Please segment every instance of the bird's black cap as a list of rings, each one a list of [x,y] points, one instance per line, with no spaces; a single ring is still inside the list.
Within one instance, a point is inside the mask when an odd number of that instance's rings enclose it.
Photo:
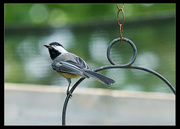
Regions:
[[[60,43],[56,42],[53,42],[49,44],[50,46],[54,45],[58,46],[62,46],[64,48]]]

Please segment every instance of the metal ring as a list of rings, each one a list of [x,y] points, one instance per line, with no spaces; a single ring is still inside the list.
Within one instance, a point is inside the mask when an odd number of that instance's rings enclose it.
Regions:
[[[130,40],[126,38],[123,38],[123,41],[125,41],[130,44],[133,49],[134,53],[132,60],[128,63],[126,64],[121,65],[124,67],[130,67],[134,62],[137,56],[137,49],[134,43]],[[110,50],[111,48],[116,42],[121,41],[121,38],[117,38],[113,40],[109,45],[107,49],[107,57],[109,61],[112,65],[117,65],[117,64],[113,62],[110,56]]]

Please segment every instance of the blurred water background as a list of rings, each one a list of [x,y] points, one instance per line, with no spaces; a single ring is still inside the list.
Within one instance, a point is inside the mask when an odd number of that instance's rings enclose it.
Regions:
[[[5,82],[37,84],[46,85],[66,86],[68,84],[66,79],[65,79],[51,69],[51,60],[48,51],[43,45],[48,44],[55,41],[60,43],[69,51],[83,58],[89,65],[93,69],[110,64],[107,59],[106,52],[108,44],[114,39],[119,37],[119,27],[117,23],[117,11],[116,4],[5,4],[5,18],[4,63],[5,68],[4,73]],[[138,55],[134,65],[146,67],[155,70],[169,80],[174,87],[175,85],[175,28],[175,4],[125,4],[125,20],[123,36],[133,41],[137,47]],[[107,89],[118,90],[144,91],[159,92],[171,92],[167,85],[154,75],[143,71],[127,69],[110,69],[99,72],[117,81],[116,83]],[[124,42],[118,42],[111,50],[111,56],[113,60],[119,64],[125,64],[131,60],[133,52],[130,46]],[[108,88],[96,80],[90,78],[85,80],[79,86],[81,87],[94,88]],[[73,79],[73,83],[77,80]]]

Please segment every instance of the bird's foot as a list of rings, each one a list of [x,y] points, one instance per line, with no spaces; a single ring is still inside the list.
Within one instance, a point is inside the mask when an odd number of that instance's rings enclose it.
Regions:
[[[66,95],[68,96],[70,93],[70,98],[72,98],[72,93],[68,90],[67,89]]]

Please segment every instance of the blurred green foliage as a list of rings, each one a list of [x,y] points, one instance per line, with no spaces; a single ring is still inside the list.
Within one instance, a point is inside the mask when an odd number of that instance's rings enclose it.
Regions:
[[[4,45],[5,69],[5,82],[38,84],[45,85],[56,85],[63,86],[67,84],[67,80],[58,75],[51,68],[49,54],[47,50],[43,45],[55,41],[62,43],[68,51],[76,54],[81,57],[90,65],[92,69],[109,64],[106,57],[106,49],[108,44],[115,38],[119,37],[119,28],[117,22],[117,9],[116,4],[6,4],[4,5],[5,28],[5,41]],[[138,56],[134,64],[135,65],[150,68],[160,73],[175,86],[175,28],[175,4],[125,4],[124,13],[125,11],[125,21],[123,37],[130,39],[135,43],[138,49]],[[153,91],[164,92],[170,92],[169,88],[156,77],[148,73],[136,70],[128,70],[121,69],[117,70],[112,70],[102,71],[103,74],[116,80],[116,84],[110,89],[131,90]],[[125,44],[117,45],[112,48],[112,59],[119,64],[127,63],[131,58],[131,49]],[[82,83],[83,87],[98,87],[106,88],[101,83],[88,79]],[[122,3],[118,5],[122,8]],[[122,16],[120,16],[120,21],[122,21]],[[75,82],[77,80],[71,80]]]
[[[5,20],[5,26],[14,25],[38,25],[47,26],[45,25],[55,26],[59,26],[67,24],[81,23],[85,22],[98,21],[102,20],[105,21],[112,20],[116,19],[117,11],[118,10],[115,3],[113,4],[5,4],[4,6],[5,12],[4,10],[5,16],[4,14]],[[150,3],[152,4],[125,4],[124,13],[125,11],[125,17],[126,19],[131,18],[142,16],[166,15],[171,14],[175,14],[175,4],[154,4]],[[122,7],[122,4],[119,4],[119,7]]]

